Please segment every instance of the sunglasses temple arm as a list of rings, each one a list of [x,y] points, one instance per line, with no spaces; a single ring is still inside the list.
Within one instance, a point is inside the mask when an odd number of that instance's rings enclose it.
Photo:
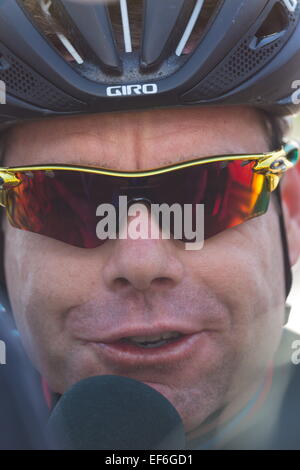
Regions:
[[[290,292],[292,284],[292,272],[288,246],[284,216],[282,202],[282,198],[281,185],[280,183],[274,192],[276,197],[278,205],[279,217],[280,230],[281,234],[283,254],[284,267],[285,271],[285,287],[286,299]]]

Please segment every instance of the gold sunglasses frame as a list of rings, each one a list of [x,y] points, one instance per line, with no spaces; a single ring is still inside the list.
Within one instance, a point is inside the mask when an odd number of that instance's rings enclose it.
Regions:
[[[270,192],[274,191],[278,186],[281,176],[289,169],[295,166],[296,162],[293,162],[286,157],[292,152],[298,150],[298,158],[299,156],[299,145],[295,142],[287,142],[281,149],[271,152],[256,154],[222,155],[196,159],[150,170],[124,171],[118,171],[111,169],[100,168],[88,166],[48,164],[42,165],[31,165],[11,167],[4,167],[0,168],[0,205],[5,206],[5,193],[7,189],[18,185],[20,181],[14,174],[18,172],[25,172],[41,170],[49,171],[60,170],[68,170],[85,172],[127,178],[147,177],[166,173],[194,166],[221,161],[223,162],[239,160],[251,161],[255,160],[257,162],[252,171],[259,174],[265,175],[267,179],[267,187]]]

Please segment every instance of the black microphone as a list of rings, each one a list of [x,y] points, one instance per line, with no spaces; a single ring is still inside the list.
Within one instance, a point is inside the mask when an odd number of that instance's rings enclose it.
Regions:
[[[48,425],[50,433],[55,442],[54,447],[58,449],[87,450],[176,450],[185,448],[185,435],[183,426],[180,416],[172,404],[162,395],[148,385],[129,378],[111,375],[89,377],[75,384],[60,398],[51,415]]]

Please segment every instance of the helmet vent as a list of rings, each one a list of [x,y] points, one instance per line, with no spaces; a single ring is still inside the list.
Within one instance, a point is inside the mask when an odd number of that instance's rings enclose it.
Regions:
[[[197,46],[201,38],[205,33],[205,29],[212,20],[222,0],[177,0],[171,5],[171,0],[164,0],[166,3],[159,8],[148,0],[116,0],[108,3],[108,9],[118,50],[122,53],[138,52],[142,54],[142,64],[145,69],[153,65],[157,66],[159,62],[158,57],[155,62],[150,60],[145,60],[144,54],[147,43],[150,39],[154,42],[153,35],[147,32],[149,27],[153,33],[153,24],[156,24],[156,34],[160,36],[160,30],[164,25],[166,34],[168,26],[165,24],[159,24],[162,20],[159,14],[160,8],[167,10],[169,9],[170,15],[178,13],[178,17],[174,16],[173,20],[176,27],[173,31],[170,25],[170,37],[167,39],[161,36],[163,43],[165,40],[165,47],[161,46],[161,54],[157,54],[160,59],[166,55],[166,50],[168,50],[170,56],[175,54],[177,57],[190,54]],[[147,13],[149,23],[145,23],[144,17]],[[172,20],[169,16],[170,24]],[[152,14],[153,18],[149,19]]]
[[[68,63],[81,64],[84,62],[84,57],[83,44],[81,43],[78,35],[74,29],[74,26],[63,17],[62,10],[57,0],[21,0],[22,3],[26,12],[30,17],[31,20],[40,31],[62,56]]]
[[[286,30],[289,25],[289,18],[287,9],[283,7],[282,3],[276,2],[272,9],[254,37],[252,42],[250,46],[254,49],[270,44],[278,39],[284,34]]]
[[[252,28],[249,32],[223,60],[219,64],[214,70],[210,72],[202,82],[193,90],[188,94],[187,101],[194,100],[196,95],[198,100],[200,95],[204,99],[210,100],[222,96],[241,84],[260,70],[279,52],[290,37],[295,29],[300,12],[300,1],[294,12],[287,13],[288,22],[284,30],[280,29],[285,25],[284,20],[285,16],[280,18],[274,16],[282,13],[285,8],[282,0],[279,6],[283,5],[283,9],[278,10],[277,5],[273,12],[269,13],[259,29]],[[267,38],[269,38],[259,46],[257,32],[260,31],[262,41]],[[253,103],[261,97],[253,96]]]
[[[43,35],[68,63],[80,71],[90,64],[94,64],[106,71],[115,74],[120,74],[120,62],[117,55],[106,8],[102,3],[86,3],[70,0],[19,0],[23,6],[26,13],[29,17],[31,21]]]
[[[84,103],[70,96],[53,85],[18,58],[12,53],[2,44],[0,44],[0,51],[2,62],[6,65],[0,69],[0,79],[6,83],[6,89],[8,94],[39,107],[44,107],[45,109],[63,112],[78,112],[84,108]]]
[[[159,35],[159,30],[163,27],[160,23],[161,19],[158,14],[159,10],[148,0],[113,0],[108,3],[108,9],[118,50],[122,53],[139,52],[143,49],[143,40],[148,42],[149,38],[147,34],[145,38],[145,26],[144,15],[158,15],[155,21],[157,34]],[[170,55],[182,56],[190,54],[196,48],[208,25],[212,21],[217,10],[223,0],[184,0],[180,1],[176,0],[173,5],[173,10],[167,3],[171,4],[170,0],[165,0],[165,9],[170,8],[170,16],[175,10],[175,4],[176,2],[179,14],[176,29],[172,33],[168,42],[172,47],[169,47]]]
[[[206,29],[212,21],[217,10],[221,2],[218,0],[195,0],[193,10],[189,19],[188,23],[180,40],[176,48],[175,54],[178,56],[191,54],[198,45],[201,39],[204,35]]]
[[[141,47],[142,28],[143,20],[143,0],[116,0],[108,2],[108,9],[110,18],[117,47],[120,52],[131,53],[129,52],[139,51]]]
[[[135,60],[135,67],[140,69],[134,72],[135,77],[139,74],[153,76],[171,75],[175,70],[182,66],[196,48],[212,23],[219,8],[226,0],[106,0],[100,1],[46,0],[18,0],[32,23],[70,65],[83,75],[95,80],[107,80],[111,83],[119,79],[120,74],[132,77],[131,61]]]

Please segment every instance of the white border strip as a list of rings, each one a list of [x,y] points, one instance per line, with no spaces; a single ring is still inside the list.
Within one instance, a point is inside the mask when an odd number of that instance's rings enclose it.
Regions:
[[[84,61],[82,58],[75,49],[70,42],[66,37],[66,36],[61,33],[56,33],[58,37],[64,46],[78,64],[82,64]]]
[[[125,48],[125,52],[128,53],[132,52],[132,46],[130,28],[129,21],[127,4],[127,0],[120,0],[121,15],[122,19],[123,31]]]
[[[176,51],[176,55],[179,56],[181,55],[191,35],[197,20],[201,12],[204,2],[204,0],[198,0],[196,5],[195,6],[192,14],[186,28],[182,37],[177,47]]]

